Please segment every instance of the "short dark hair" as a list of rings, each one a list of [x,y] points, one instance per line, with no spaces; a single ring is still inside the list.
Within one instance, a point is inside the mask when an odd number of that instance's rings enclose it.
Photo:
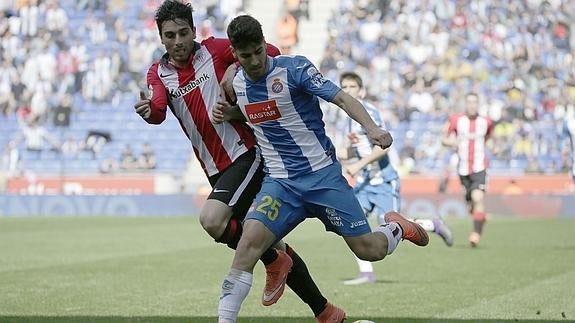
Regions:
[[[155,15],[155,19],[158,29],[160,36],[162,36],[162,24],[166,21],[178,19],[186,20],[192,29],[194,27],[194,23],[192,14],[193,12],[193,8],[190,4],[186,4],[181,2],[177,0],[165,0],[156,11]]]
[[[249,45],[254,44],[258,44],[264,41],[264,37],[261,24],[258,20],[249,15],[240,15],[232,20],[229,24],[227,30],[227,34],[229,39],[231,43],[234,48],[244,48]]]
[[[350,79],[354,81],[358,84],[359,88],[363,88],[363,81],[362,79],[357,73],[353,72],[343,72],[340,76],[340,85],[342,81],[346,79]]]
[[[474,97],[478,99],[479,99],[479,97],[478,93],[474,92],[468,92],[465,96],[466,98],[470,96]]]

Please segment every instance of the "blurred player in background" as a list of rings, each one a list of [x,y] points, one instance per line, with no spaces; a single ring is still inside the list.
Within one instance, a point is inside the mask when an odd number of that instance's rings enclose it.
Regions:
[[[442,144],[456,150],[459,159],[457,169],[462,184],[465,190],[465,199],[469,209],[473,222],[473,230],[469,237],[469,243],[473,248],[479,244],[482,232],[486,219],[486,214],[484,201],[486,178],[486,170],[488,165],[487,154],[487,147],[486,143],[492,133],[493,125],[493,120],[478,114],[479,102],[479,97],[477,93],[472,92],[465,95],[465,112],[456,114],[450,117],[444,129]]]
[[[255,196],[260,189],[263,176],[261,157],[252,132],[245,123],[236,121],[213,124],[210,119],[211,110],[220,95],[220,84],[226,69],[237,61],[231,53],[229,40],[210,38],[199,43],[194,41],[196,35],[192,14],[192,7],[179,1],[167,0],[158,8],[155,18],[161,39],[167,53],[150,67],[146,76],[150,98],[140,92],[140,100],[135,103],[136,112],[149,124],[161,124],[165,119],[168,106],[179,121],[185,134],[191,141],[196,156],[200,162],[212,187],[211,191],[200,213],[200,224],[217,242],[227,244],[230,248],[235,249],[242,233],[242,221]],[[321,314],[327,318],[341,310],[327,302],[312,279],[304,262],[292,248],[280,241],[276,246],[281,250],[269,248],[260,257],[266,267],[267,279],[262,301],[263,305],[271,305],[279,299],[286,283],[313,310],[315,317]],[[273,55],[279,55],[277,48],[267,44],[267,50]]]
[[[575,115],[571,114],[565,118],[563,125],[562,134],[562,142],[567,138],[569,139],[569,147],[564,149],[570,150],[571,158],[571,175],[570,173],[574,185],[575,183]]]
[[[337,160],[334,146],[325,133],[325,127],[318,97],[336,104],[367,129],[368,137],[378,145],[387,149],[393,142],[390,134],[376,125],[359,101],[344,92],[335,84],[324,78],[308,59],[302,56],[284,56],[272,57],[267,55],[261,24],[251,16],[241,15],[231,21],[226,32],[232,44],[232,50],[242,67],[233,80],[233,85],[237,98],[237,107],[222,99],[213,112],[214,122],[222,122],[232,117],[248,121],[253,128],[264,158],[266,174],[262,188],[244,222],[244,232],[238,244],[230,271],[224,279],[218,310],[220,323],[236,322],[241,306],[251,287],[253,269],[262,252],[286,235],[308,217],[313,216],[321,220],[327,230],[342,236],[352,251],[360,258],[373,261],[380,260],[392,253],[403,238],[421,246],[428,245],[428,235],[422,227],[393,212],[386,214],[386,223],[372,231],[351,188],[343,176],[341,166]],[[346,316],[342,316],[332,322],[341,322]]]
[[[344,174],[355,179],[354,192],[367,216],[374,215],[377,219],[378,226],[384,224],[384,214],[391,211],[399,212],[401,207],[400,192],[400,179],[390,160],[389,153],[393,147],[385,149],[370,143],[366,130],[358,123],[349,118],[348,129],[349,144],[347,149],[338,149],[338,158],[343,161]],[[354,72],[346,72],[340,75],[340,86],[342,90],[361,102],[377,125],[383,128],[384,124],[382,116],[378,109],[368,102],[362,100],[365,94],[362,78]],[[450,230],[439,216],[432,219],[415,219],[426,231],[436,233],[443,239],[447,246],[452,246],[453,238]],[[366,283],[375,283],[376,279],[372,263],[355,257],[358,264],[360,273],[355,279],[344,281],[345,285],[354,285]]]

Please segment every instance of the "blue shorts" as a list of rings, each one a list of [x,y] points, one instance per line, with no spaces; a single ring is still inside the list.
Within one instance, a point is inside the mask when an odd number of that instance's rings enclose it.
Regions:
[[[316,217],[322,221],[327,231],[331,231],[341,236],[357,236],[372,232],[363,211],[355,196],[352,188],[342,174],[341,165],[337,162],[311,174],[294,179],[274,178],[266,175],[261,190],[257,195],[251,208],[245,219],[255,219],[260,221],[275,234],[277,240],[281,239],[307,218]]]
[[[375,185],[373,185],[368,182],[361,183],[355,186],[354,190],[357,198],[365,212],[369,214],[374,214],[377,218],[378,224],[382,224],[386,221],[383,220],[385,213],[392,211],[399,212],[401,207],[400,202],[400,183],[399,179],[396,179]]]

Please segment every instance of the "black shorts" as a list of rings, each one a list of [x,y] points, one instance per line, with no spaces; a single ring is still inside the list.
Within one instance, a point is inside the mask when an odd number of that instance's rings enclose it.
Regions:
[[[465,189],[465,197],[466,201],[471,201],[471,192],[476,189],[478,189],[485,192],[486,176],[486,170],[478,172],[467,175],[461,175],[459,176],[461,183]]]
[[[209,177],[209,181],[212,187],[212,190],[207,199],[214,199],[222,202],[233,208],[233,215],[238,219],[243,220],[255,197],[260,190],[264,175],[263,168],[263,160],[259,152],[256,148],[252,148],[238,158],[224,171]]]

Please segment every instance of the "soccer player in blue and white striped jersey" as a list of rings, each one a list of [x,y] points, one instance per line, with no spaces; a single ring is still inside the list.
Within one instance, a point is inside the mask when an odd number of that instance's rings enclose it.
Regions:
[[[335,147],[325,133],[322,112],[319,105],[319,98],[336,104],[365,129],[370,141],[384,149],[392,145],[392,137],[388,132],[377,126],[360,102],[344,92],[334,83],[324,78],[309,60],[302,56],[268,56],[260,23],[251,16],[243,15],[235,18],[230,22],[227,32],[232,45],[232,51],[241,66],[233,81],[233,86],[237,99],[237,106],[231,106],[228,101],[222,100],[215,106],[212,114],[213,122],[223,122],[233,117],[246,119],[253,129],[263,156],[266,174],[261,189],[244,221],[244,231],[236,250],[230,271],[224,279],[219,304],[219,322],[236,322],[241,305],[251,287],[253,269],[263,251],[287,234],[308,217],[316,217],[322,221],[327,230],[342,236],[355,255],[364,260],[377,261],[392,253],[403,238],[421,246],[427,245],[429,238],[424,228],[394,212],[386,214],[386,223],[372,231],[356,198],[353,191],[342,174],[342,168],[336,157]],[[326,321],[317,316],[319,322]]]
[[[400,192],[400,178],[390,159],[389,153],[393,148],[382,149],[370,142],[366,132],[359,123],[349,119],[347,134],[349,142],[347,149],[338,149],[338,157],[342,162],[347,161],[343,164],[345,175],[355,178],[354,192],[367,216],[372,215],[377,219],[378,226],[385,223],[384,216],[389,211],[400,212],[401,205]],[[363,100],[364,92],[363,79],[355,72],[345,72],[340,75],[340,86],[342,90],[360,101],[377,125],[385,128],[383,118],[379,110],[372,104]],[[435,217],[430,219],[417,219],[413,220],[428,231],[435,233],[441,237],[448,247],[453,244],[453,238],[450,230],[440,217]],[[344,281],[345,285],[354,285],[375,282],[375,273],[371,262],[356,258],[360,272],[356,278]]]

